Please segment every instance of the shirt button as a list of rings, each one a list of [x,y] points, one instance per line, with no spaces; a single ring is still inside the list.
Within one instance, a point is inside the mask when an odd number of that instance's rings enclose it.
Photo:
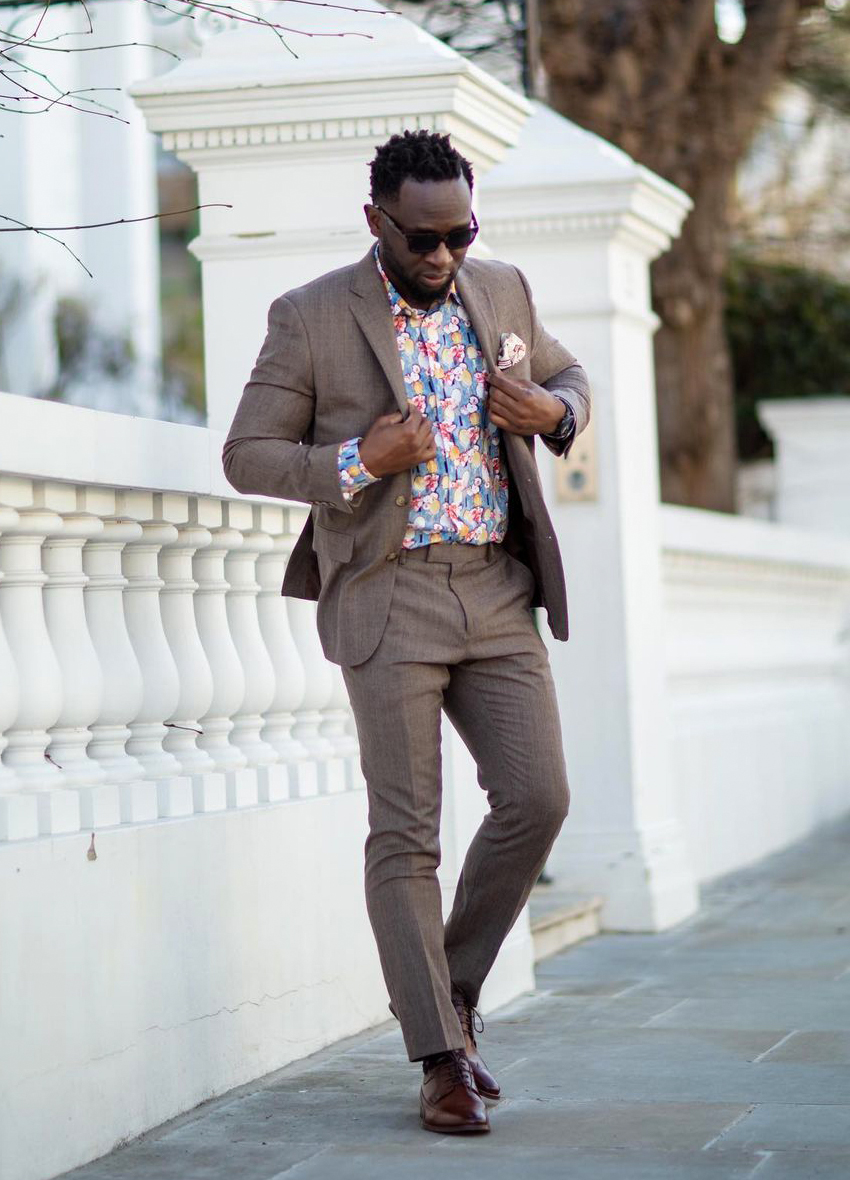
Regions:
[[[395,500],[396,505],[401,507],[406,506],[408,502],[406,497],[403,495],[398,495]]]
[[[391,553],[386,555],[386,561],[390,562],[397,560],[399,554],[395,553]]]

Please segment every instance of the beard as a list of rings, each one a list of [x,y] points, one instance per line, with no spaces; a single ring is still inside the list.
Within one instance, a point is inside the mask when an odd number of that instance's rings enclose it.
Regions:
[[[391,282],[401,296],[413,307],[423,310],[444,300],[454,280],[454,272],[440,288],[427,287],[407,272],[396,256],[394,251],[382,240],[380,244],[380,252],[381,262]]]
[[[408,301],[418,308],[427,308],[434,304],[443,302],[452,286],[455,276],[451,276],[441,288],[426,287],[409,280],[407,285],[410,297]]]

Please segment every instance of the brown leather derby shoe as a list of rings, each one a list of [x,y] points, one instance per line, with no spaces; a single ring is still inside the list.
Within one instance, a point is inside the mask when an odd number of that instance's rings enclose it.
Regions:
[[[470,1064],[463,1050],[451,1050],[423,1060],[424,1075],[420,1093],[420,1108],[421,1124],[424,1129],[442,1134],[490,1132],[487,1110],[476,1088]]]
[[[480,1056],[475,1037],[476,1028],[475,1021],[479,1021],[478,1031],[483,1031],[483,1023],[477,1011],[467,1000],[462,990],[452,987],[452,1002],[458,1015],[465,1041],[466,1054],[469,1061],[478,1091],[483,1098],[493,1101],[499,1100],[501,1094],[500,1087]]]

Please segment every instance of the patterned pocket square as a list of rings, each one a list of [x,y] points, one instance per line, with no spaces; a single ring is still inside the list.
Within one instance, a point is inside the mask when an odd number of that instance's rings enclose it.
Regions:
[[[497,365],[500,370],[508,369],[520,362],[526,356],[526,346],[522,339],[513,333],[502,333],[500,339],[500,347]]]

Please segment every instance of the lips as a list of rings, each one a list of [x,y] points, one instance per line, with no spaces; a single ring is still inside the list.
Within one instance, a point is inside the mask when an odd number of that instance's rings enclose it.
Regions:
[[[422,279],[430,285],[442,285],[448,282],[452,276],[449,272],[444,274],[423,274]]]

